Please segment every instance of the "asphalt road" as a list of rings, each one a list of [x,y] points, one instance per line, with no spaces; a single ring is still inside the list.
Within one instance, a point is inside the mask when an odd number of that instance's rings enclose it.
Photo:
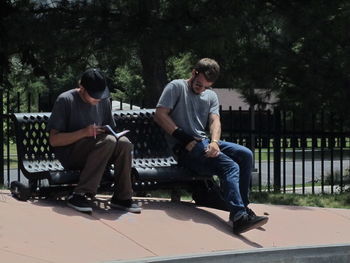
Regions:
[[[293,165],[293,161],[287,161],[284,163],[282,162],[280,166],[281,172],[281,183],[284,184],[284,173],[285,175],[285,185],[293,185],[293,178],[295,178],[295,184],[303,184],[303,174],[305,178],[304,181],[306,183],[312,182],[312,178],[314,177],[315,182],[321,181],[322,174],[324,178],[330,177],[332,166],[331,161],[324,161],[322,169],[322,161],[314,161],[314,168],[312,168],[312,162],[310,161],[300,162],[302,161],[296,161]],[[261,164],[261,170],[259,164],[256,161],[255,168],[261,171],[262,185],[267,185],[268,180],[272,184],[273,182],[274,166],[273,162],[268,163],[263,161]],[[333,173],[335,176],[340,175],[341,166],[341,162],[338,160],[333,160]],[[342,165],[343,175],[347,174],[350,164],[350,160],[343,160]],[[270,181],[268,175],[270,172]]]

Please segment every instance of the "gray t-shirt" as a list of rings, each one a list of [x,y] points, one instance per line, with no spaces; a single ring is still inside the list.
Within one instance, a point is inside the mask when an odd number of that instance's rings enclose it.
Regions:
[[[188,134],[195,137],[203,138],[207,137],[205,132],[210,114],[215,114],[219,115],[219,102],[216,94],[212,89],[207,89],[200,94],[195,94],[190,89],[186,80],[182,79],[174,80],[167,84],[158,102],[157,107],[163,107],[171,109],[170,116],[179,128],[180,127]]]
[[[59,95],[55,103],[49,120],[47,129],[49,130],[54,129],[63,132],[73,132],[93,124],[100,125],[109,125],[113,128],[115,128],[115,124],[111,110],[111,104],[109,98],[103,99],[96,105],[92,105],[83,101],[76,89],[72,89]],[[68,146],[55,147],[55,152],[56,156],[61,162],[63,166],[67,166],[72,145],[66,145]]]

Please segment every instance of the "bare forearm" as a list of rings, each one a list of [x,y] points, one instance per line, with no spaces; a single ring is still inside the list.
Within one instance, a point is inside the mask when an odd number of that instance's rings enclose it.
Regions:
[[[221,125],[220,118],[218,115],[212,114],[210,116],[210,128],[211,141],[206,151],[206,157],[212,158],[217,157],[220,153],[220,147],[219,142],[221,135]]]
[[[218,140],[216,141],[220,140],[221,134],[221,124],[220,120],[218,116],[216,118],[216,116],[213,118],[211,118],[210,126],[210,130],[211,140],[213,141]]]
[[[84,131],[84,129],[83,129],[73,132],[69,132],[69,133],[53,131],[50,132],[50,143],[53,147],[64,146],[69,145],[76,142],[81,139],[85,137],[87,137],[87,135]]]
[[[213,127],[210,132],[211,136],[211,140],[220,140],[221,134],[221,126],[219,125],[220,126]]]

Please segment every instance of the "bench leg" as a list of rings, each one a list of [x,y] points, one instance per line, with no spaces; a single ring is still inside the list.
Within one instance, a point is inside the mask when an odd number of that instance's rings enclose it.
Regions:
[[[171,192],[171,202],[180,202],[181,200],[181,194],[179,190],[177,189],[172,189]]]
[[[209,207],[226,211],[230,211],[229,210],[222,196],[220,188],[215,181],[211,180],[207,180],[205,181],[197,181],[197,182],[193,184],[192,193],[192,197],[196,204],[196,205],[201,206]]]
[[[11,192],[12,196],[21,201],[25,201],[29,200],[32,196],[32,194],[30,188],[18,181],[12,181],[10,187]]]

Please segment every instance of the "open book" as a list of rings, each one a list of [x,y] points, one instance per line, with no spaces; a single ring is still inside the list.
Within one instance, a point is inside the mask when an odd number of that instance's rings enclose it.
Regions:
[[[113,135],[118,139],[122,136],[124,136],[127,132],[128,134],[129,130],[125,130],[118,133],[117,133],[112,129],[110,125],[105,125],[101,128],[105,129],[106,133],[109,133]]]

